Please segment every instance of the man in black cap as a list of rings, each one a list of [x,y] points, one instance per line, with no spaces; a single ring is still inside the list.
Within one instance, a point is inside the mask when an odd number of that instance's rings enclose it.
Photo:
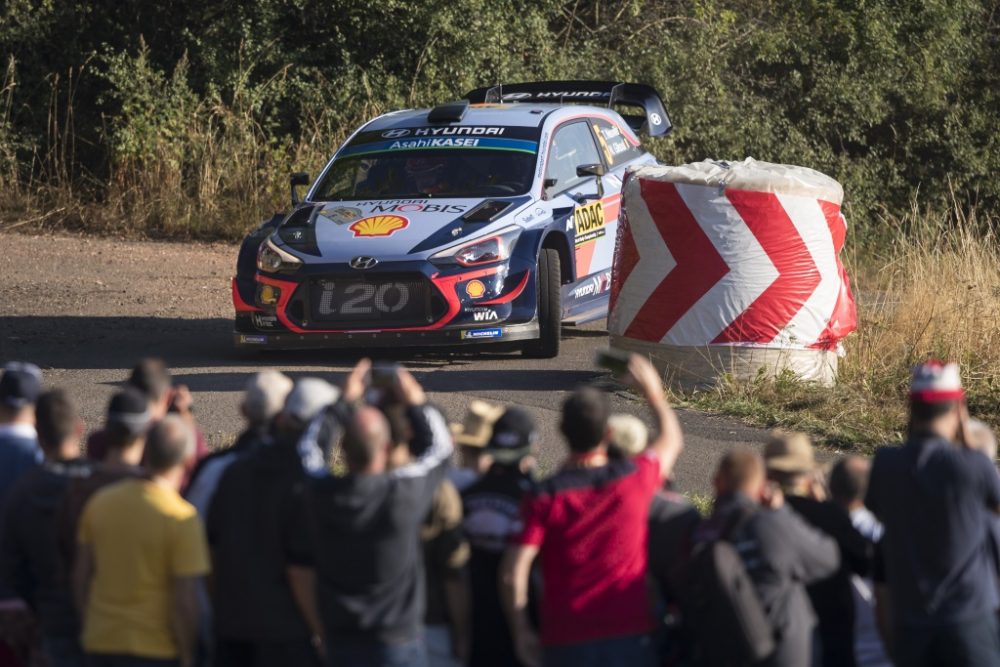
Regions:
[[[0,554],[0,572],[32,610],[41,630],[44,651],[52,667],[82,667],[84,658],[79,642],[80,625],[69,585],[70,565],[57,545],[56,530],[59,512],[67,487],[73,480],[89,475],[91,464],[80,457],[80,441],[84,426],[72,402],[63,390],[54,390],[41,395],[36,406],[38,439],[45,456],[45,462],[20,478],[9,495],[3,523],[4,529]]]
[[[144,358],[135,366],[126,382],[128,387],[135,388],[145,397],[150,417],[148,423],[150,427],[169,413],[175,413],[182,417],[194,430],[196,439],[195,449],[185,464],[186,473],[181,488],[186,489],[194,469],[198,462],[209,454],[206,440],[194,417],[193,410],[193,400],[190,390],[183,384],[174,385],[169,371],[163,360],[156,358]],[[105,461],[108,447],[107,435],[103,430],[91,434],[87,441],[86,454],[91,460]]]
[[[539,438],[533,418],[521,408],[509,408],[495,423],[485,451],[495,461],[488,472],[462,493],[465,519],[463,525],[470,546],[469,570],[472,595],[472,633],[470,667],[515,667],[521,665],[516,657],[511,636],[501,603],[497,584],[501,560],[511,537],[521,531],[520,508],[522,500],[532,484],[531,474],[534,464],[533,449]]]
[[[0,509],[4,505],[8,495],[17,480],[41,463],[43,455],[39,446],[35,426],[35,403],[41,392],[41,373],[37,365],[21,362],[10,362],[4,367],[0,382]],[[0,578],[0,631],[0,643],[19,644],[24,641],[13,628],[23,626],[26,612],[23,602],[16,597],[8,582]],[[12,650],[23,652],[22,646],[11,646]]]

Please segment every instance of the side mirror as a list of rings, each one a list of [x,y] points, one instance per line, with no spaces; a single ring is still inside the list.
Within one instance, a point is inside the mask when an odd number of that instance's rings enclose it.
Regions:
[[[543,198],[548,200],[548,192],[551,188],[555,187],[558,183],[558,179],[554,178],[547,178],[543,180]]]
[[[600,199],[604,197],[604,191],[602,177],[606,174],[607,170],[603,164],[583,164],[576,167],[576,173],[578,177],[585,177],[592,176],[597,179],[597,198]]]
[[[295,172],[290,175],[290,183],[291,201],[293,206],[299,204],[299,198],[296,189],[299,186],[308,186],[310,182],[309,174],[305,172]]]

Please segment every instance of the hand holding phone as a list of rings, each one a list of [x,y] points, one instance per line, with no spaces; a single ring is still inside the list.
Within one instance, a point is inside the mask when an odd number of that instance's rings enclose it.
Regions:
[[[390,390],[398,384],[399,380],[399,372],[400,368],[398,363],[390,362],[380,362],[373,365],[371,369],[371,386],[385,390]]]

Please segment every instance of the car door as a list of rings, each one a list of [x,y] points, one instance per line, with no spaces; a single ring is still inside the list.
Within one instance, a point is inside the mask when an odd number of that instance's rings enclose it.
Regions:
[[[552,202],[553,209],[569,211],[566,220],[566,230],[572,244],[575,257],[575,282],[582,280],[605,265],[610,268],[611,254],[604,260],[600,259],[595,263],[595,256],[608,232],[602,201],[598,197],[598,180],[593,176],[577,176],[577,168],[584,165],[596,164],[606,166],[597,145],[588,119],[580,119],[563,124],[555,130],[547,159],[544,184],[545,198]],[[613,252],[614,235],[613,229],[610,238]]]

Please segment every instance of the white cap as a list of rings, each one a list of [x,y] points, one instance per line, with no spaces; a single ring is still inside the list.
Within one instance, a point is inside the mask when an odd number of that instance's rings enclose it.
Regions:
[[[322,379],[306,377],[297,381],[286,399],[282,414],[295,419],[302,423],[312,420],[324,408],[336,402],[340,395],[340,390]]]
[[[268,369],[254,374],[246,384],[243,405],[244,414],[251,423],[264,423],[269,421],[281,411],[293,386],[292,380],[285,375],[275,370]]]

